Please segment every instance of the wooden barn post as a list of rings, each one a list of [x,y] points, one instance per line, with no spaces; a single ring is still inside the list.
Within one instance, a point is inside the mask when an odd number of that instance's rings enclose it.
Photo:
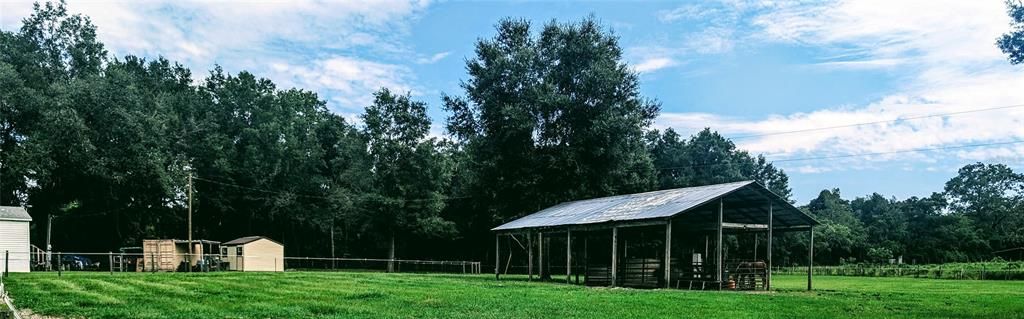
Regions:
[[[572,244],[571,246],[572,235],[571,230],[567,229],[566,232],[566,276],[566,280],[567,284],[571,284],[572,278]]]
[[[723,221],[724,201],[720,197],[719,202],[719,207],[717,217],[716,247],[716,260],[717,258],[716,267],[717,268],[716,275],[716,279],[719,283],[719,289],[722,288],[724,278],[723,266],[724,260],[722,243],[723,237]]]
[[[533,235],[531,230],[526,233],[527,237],[527,241],[528,261],[528,270],[529,276],[528,274],[529,281],[533,281]]]
[[[812,290],[813,265],[813,261],[814,251],[813,253],[814,245],[814,237],[813,226],[809,228],[809,253],[808,257],[807,280],[807,290]]]
[[[664,265],[664,272],[665,288],[671,288],[671,256],[672,234],[672,222],[670,218],[666,223],[665,230],[665,242]]]
[[[545,271],[544,254],[545,242],[543,232],[538,232],[538,275],[538,279],[543,282],[545,278]]]
[[[612,243],[611,266],[611,282],[610,286],[614,288],[617,284],[617,257],[618,235],[618,227],[613,225],[612,232]]]
[[[772,272],[772,259],[773,227],[773,203],[769,202],[768,226],[767,243],[767,265],[766,282],[765,284],[766,290],[771,290]]]
[[[495,269],[494,267],[496,281],[497,280],[499,280],[500,256],[500,234],[495,234]]]

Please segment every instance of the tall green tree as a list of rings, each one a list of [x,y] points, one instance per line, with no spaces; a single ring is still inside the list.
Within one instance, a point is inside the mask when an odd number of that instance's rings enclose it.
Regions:
[[[445,204],[443,193],[448,181],[446,164],[435,140],[427,137],[430,127],[430,120],[426,113],[426,103],[412,100],[409,95],[396,95],[386,88],[374,93],[374,103],[366,109],[362,117],[365,124],[365,132],[373,177],[375,194],[367,204],[370,208],[362,221],[368,229],[388,239],[388,257],[393,260],[396,255],[396,239],[403,234],[415,234],[425,236],[452,236],[454,231],[453,224],[439,215]],[[394,266],[389,263],[389,271]]]
[[[920,263],[930,263],[959,262],[984,259],[989,253],[988,243],[983,239],[971,220],[964,215],[943,213],[947,205],[943,194],[935,193],[930,196],[921,198],[915,197],[908,198],[899,204],[908,221],[908,232],[913,238],[907,238],[905,262]]]
[[[1024,63],[1024,3],[1018,0],[1006,0],[1007,12],[1011,19],[1010,31],[998,38],[996,43],[999,48],[1008,56],[1008,60],[1013,64],[1019,64]]]
[[[1024,246],[1024,174],[1017,173],[1004,164],[991,164],[975,163],[963,167],[958,171],[958,175],[945,184],[945,194],[951,211],[969,218],[987,238],[992,249],[999,249]]]
[[[837,264],[845,261],[856,260],[858,255],[864,248],[864,244],[867,238],[862,220],[857,219],[849,201],[842,199],[839,188],[822,191],[803,208],[822,223],[815,232],[819,234],[815,241],[815,253],[817,261],[832,264]],[[800,246],[807,246],[803,242]]]
[[[908,224],[907,217],[904,211],[900,210],[899,202],[893,198],[886,198],[877,192],[867,197],[860,197],[853,200],[850,204],[855,214],[865,226],[869,246],[876,249],[883,249],[890,254],[886,256],[879,255],[875,256],[886,260],[904,255],[907,247],[906,243],[910,242],[911,235],[908,231]]]
[[[522,215],[561,201],[650,189],[653,183],[650,157],[645,148],[643,134],[659,111],[660,104],[640,95],[638,77],[623,60],[617,37],[592,18],[566,24],[549,22],[536,34],[528,21],[503,19],[497,26],[497,36],[476,42],[476,56],[467,61],[469,79],[462,84],[467,98],[446,97],[446,107],[451,114],[446,128],[467,150],[474,177],[477,210],[491,216],[495,222]]]

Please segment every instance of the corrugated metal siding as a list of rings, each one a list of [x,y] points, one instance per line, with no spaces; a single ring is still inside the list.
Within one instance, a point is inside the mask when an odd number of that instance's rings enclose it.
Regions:
[[[504,230],[565,225],[576,225],[600,223],[614,221],[638,220],[669,217],[701,205],[709,201],[756,183],[752,181],[738,182],[658,191],[634,194],[607,197],[562,203],[497,227],[491,230]]]
[[[5,252],[10,251],[10,261],[9,266],[11,272],[29,272],[30,268],[30,252],[29,231],[30,223],[27,221],[16,221],[0,220],[0,272],[4,264]]]
[[[563,202],[555,206],[491,229],[497,231],[504,230],[604,223],[616,221],[631,221],[667,218],[700,207],[714,199],[724,196],[733,200],[746,201],[745,197],[753,196],[762,200],[771,199],[775,203],[775,214],[778,224],[785,226],[818,224],[812,218],[804,214],[780,197],[772,193],[756,182],[752,181],[738,182],[703,186],[680,188]],[[732,209],[726,204],[726,214],[743,212]],[[764,208],[766,217],[768,208]]]

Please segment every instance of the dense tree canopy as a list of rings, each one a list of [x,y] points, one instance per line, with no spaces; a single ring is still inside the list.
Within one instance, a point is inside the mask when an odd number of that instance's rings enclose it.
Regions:
[[[753,157],[745,151],[739,150],[732,141],[709,129],[702,130],[688,140],[684,140],[672,129],[667,129],[663,134],[653,130],[647,135],[650,152],[657,170],[657,188],[663,189],[714,184],[746,180],[756,180],[781,197],[789,199],[792,191],[788,185],[788,177],[782,170],[777,168],[762,156]]]
[[[472,188],[480,209],[494,215],[496,221],[506,220],[561,201],[645,190],[651,187],[651,161],[643,140],[644,131],[657,114],[660,104],[640,96],[637,76],[622,60],[622,53],[616,37],[602,28],[593,18],[576,23],[560,24],[552,21],[535,34],[529,21],[507,20],[498,23],[498,34],[491,39],[480,40],[476,46],[476,55],[466,63],[470,78],[463,83],[466,98],[446,97],[446,108],[451,112],[447,126],[449,132],[466,148],[471,166],[466,168],[475,176]]]
[[[1007,12],[1011,19],[1011,30],[997,39],[997,46],[1008,56],[1008,60],[1013,64],[1019,64],[1024,63],[1024,3],[1018,0],[1006,0],[1007,8]]]
[[[165,58],[110,57],[96,37],[97,30],[85,16],[68,14],[62,2],[38,5],[19,31],[0,31],[0,205],[26,205],[35,219],[32,242],[43,247],[46,220],[53,215],[55,250],[111,251],[123,246],[137,246],[142,238],[184,238],[189,175],[193,182],[194,237],[222,240],[259,233],[285,242],[289,255],[488,259],[492,226],[566,200],[755,179],[786,199],[792,196],[787,174],[763,157],[749,154],[710,128],[687,138],[670,129],[659,131],[651,128],[661,104],[640,94],[638,76],[623,60],[617,37],[593,18],[571,23],[551,22],[536,30],[528,20],[502,20],[494,37],[478,40],[460,95],[445,96],[447,138],[431,138],[427,104],[382,87],[356,124],[328,110],[326,102],[309,90],[277,87],[272,81],[245,71],[231,74],[216,66],[198,83],[190,70]],[[971,164],[946,184],[945,192],[901,201],[878,194],[846,201],[837,190],[826,190],[803,208],[823,223],[816,240],[819,262],[832,263],[885,260],[899,257],[924,262],[991,258],[990,251],[1024,244],[1023,177],[1005,165]],[[777,255],[798,263],[806,238],[797,235],[779,238]]]

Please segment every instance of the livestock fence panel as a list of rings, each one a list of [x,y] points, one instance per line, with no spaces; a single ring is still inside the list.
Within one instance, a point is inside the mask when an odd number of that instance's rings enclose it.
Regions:
[[[1024,263],[1009,262],[1011,263],[980,263],[913,265],[854,265],[832,266],[813,266],[813,275],[842,276],[923,278],[938,279],[981,280],[1024,280]],[[773,267],[773,274],[807,274],[807,266],[788,266],[786,267]]]
[[[103,272],[210,272],[244,270],[247,259],[251,264],[261,264],[260,271],[367,271],[390,272],[467,274],[479,274],[482,270],[482,263],[474,261],[425,260],[366,258],[296,257],[282,256],[227,256],[219,254],[183,254],[159,250],[153,252],[137,253],[103,252],[55,252],[31,253],[0,251],[0,270],[5,277],[9,272],[26,271],[50,271],[59,273],[80,271]],[[27,262],[28,269],[19,268]]]

